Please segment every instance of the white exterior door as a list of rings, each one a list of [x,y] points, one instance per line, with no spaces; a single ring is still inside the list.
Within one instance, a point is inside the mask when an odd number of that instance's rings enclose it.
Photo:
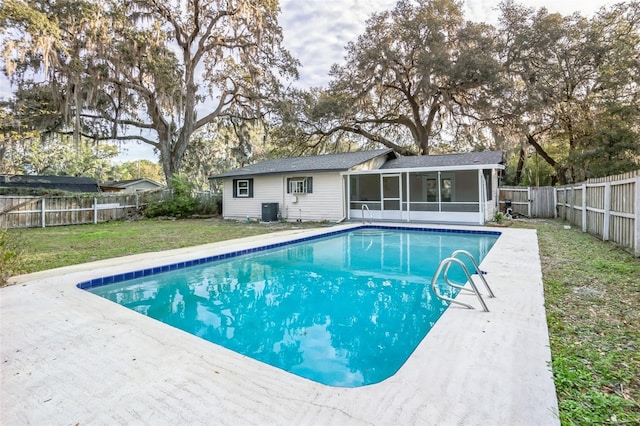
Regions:
[[[402,220],[402,214],[401,208],[402,204],[402,186],[401,177],[398,173],[397,175],[382,175],[381,189],[382,197],[382,219],[395,220]]]

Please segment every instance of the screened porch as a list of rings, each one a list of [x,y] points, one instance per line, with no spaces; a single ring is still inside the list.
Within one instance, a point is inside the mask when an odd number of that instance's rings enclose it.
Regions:
[[[486,220],[491,218],[495,212],[494,191],[495,170],[481,170],[419,171],[391,173],[353,173],[345,177],[346,190],[348,201],[348,219],[378,220],[447,222],[483,224]]]

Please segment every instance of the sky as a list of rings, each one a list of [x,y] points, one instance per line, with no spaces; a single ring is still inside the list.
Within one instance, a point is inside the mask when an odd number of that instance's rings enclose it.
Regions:
[[[280,0],[281,11],[279,22],[283,30],[285,47],[301,62],[299,81],[294,84],[298,87],[315,87],[327,85],[329,78],[328,73],[332,64],[342,62],[345,54],[344,48],[349,41],[353,41],[364,31],[367,19],[373,13],[391,9],[395,6],[396,0]],[[559,12],[565,16],[578,11],[585,16],[590,16],[601,7],[619,2],[615,0],[516,0],[517,3],[536,8],[545,7],[551,12]],[[473,21],[495,24],[498,16],[497,7],[501,0],[464,0],[465,19]],[[158,160],[150,145],[129,143],[125,152],[119,155],[116,161],[120,162],[141,159]],[[0,98],[7,98],[11,91],[5,78],[0,78]]]
[[[331,64],[343,62],[345,52],[344,48],[349,41],[354,41],[365,29],[366,21],[373,13],[393,9],[397,0],[281,0],[281,14],[278,21],[283,29],[285,47],[302,63],[299,86],[324,86],[329,80],[328,73]],[[558,12],[564,15],[568,15],[579,11],[582,15],[590,16],[602,6],[614,4],[620,1],[610,0],[515,0],[520,4],[535,8],[545,7],[551,12]],[[497,7],[501,0],[464,0],[465,19],[473,21],[496,24],[498,16]]]

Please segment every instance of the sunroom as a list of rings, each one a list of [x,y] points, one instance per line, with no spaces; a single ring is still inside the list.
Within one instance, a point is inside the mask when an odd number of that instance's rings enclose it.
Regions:
[[[358,219],[376,221],[414,221],[483,224],[494,216],[498,208],[498,182],[501,171],[504,167],[500,160],[492,159],[486,163],[480,164],[437,165],[425,166],[425,163],[445,156],[434,157],[401,157],[387,162],[381,168],[376,170],[349,172],[344,174],[348,210],[347,215],[350,220]]]

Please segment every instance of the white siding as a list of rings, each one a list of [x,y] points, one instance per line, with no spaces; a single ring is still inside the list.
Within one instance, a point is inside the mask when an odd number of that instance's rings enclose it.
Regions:
[[[497,169],[491,169],[491,176],[492,186],[491,190],[492,194],[492,199],[487,201],[485,205],[485,221],[492,221],[495,215],[498,210],[499,196],[499,189],[498,185],[499,181],[498,173]]]
[[[223,183],[223,215],[225,219],[245,220],[248,216],[251,220],[260,220],[262,216],[262,203],[278,203],[280,216],[283,220],[294,221],[300,219],[304,221],[337,221],[343,218],[343,194],[342,179],[339,173],[298,174],[258,176],[253,177],[253,198],[233,198],[233,179],[225,179]],[[313,177],[313,192],[309,194],[286,194],[286,179],[291,177]]]
[[[223,215],[225,219],[231,219],[244,220],[248,217],[253,221],[260,220],[262,216],[262,203],[281,203],[282,197],[281,176],[259,176],[253,178],[253,198],[233,198],[233,179],[225,179],[223,185]]]
[[[343,205],[344,201],[342,179],[339,173],[335,172],[331,173],[301,174],[284,175],[282,186],[284,193],[283,201],[281,201],[281,210],[283,219],[290,221],[295,221],[299,219],[306,221],[338,221],[344,217],[344,210]],[[286,178],[291,177],[303,177],[308,176],[313,177],[313,192],[309,194],[303,194],[295,195],[286,193]]]
[[[139,182],[127,187],[122,191],[120,192],[129,193],[135,193],[139,191],[143,191],[157,189],[160,187],[150,182],[146,182],[142,181],[144,182]]]

